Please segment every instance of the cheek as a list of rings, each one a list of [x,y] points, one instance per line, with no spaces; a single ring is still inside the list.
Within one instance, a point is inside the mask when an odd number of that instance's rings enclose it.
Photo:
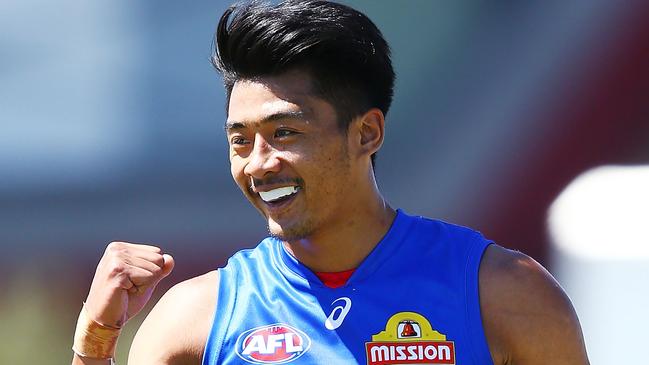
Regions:
[[[349,159],[343,146],[331,144],[323,144],[317,149],[322,152],[314,155],[309,159],[308,164],[312,177],[323,193],[330,194],[339,193],[341,186],[345,184],[349,177]]]
[[[244,167],[242,163],[236,159],[232,159],[231,157],[231,174],[234,180],[240,187],[248,185],[247,184],[247,179],[243,171]]]

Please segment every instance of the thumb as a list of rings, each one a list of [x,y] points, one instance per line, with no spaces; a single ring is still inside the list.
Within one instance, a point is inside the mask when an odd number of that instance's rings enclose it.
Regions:
[[[163,253],[163,259],[164,261],[162,270],[163,270],[162,274],[162,278],[163,278],[169,275],[173,269],[175,265],[175,261],[171,255],[165,253],[164,255]]]

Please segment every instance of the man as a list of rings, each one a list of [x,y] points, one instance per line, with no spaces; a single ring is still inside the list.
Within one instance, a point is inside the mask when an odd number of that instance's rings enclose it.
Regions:
[[[304,0],[271,5],[256,3],[231,7],[218,24],[214,64],[224,77],[228,103],[226,129],[229,144],[232,176],[244,194],[267,221],[270,236],[253,249],[233,255],[226,267],[178,284],[163,296],[138,330],[129,355],[129,364],[354,364],[588,364],[580,328],[570,301],[547,271],[527,256],[501,248],[469,229],[393,210],[378,191],[373,170],[374,156],[383,143],[385,117],[390,106],[394,77],[388,46],[378,29],[366,16],[344,5],[316,0]],[[174,259],[154,246],[111,242],[99,264],[76,329],[73,364],[110,364],[120,328],[145,305],[158,282],[172,271]]]

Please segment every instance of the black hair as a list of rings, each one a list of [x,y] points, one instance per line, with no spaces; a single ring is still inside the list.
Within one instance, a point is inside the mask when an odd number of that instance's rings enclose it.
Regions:
[[[291,70],[304,70],[311,76],[315,94],[332,104],[337,114],[339,128],[346,131],[351,121],[375,106],[387,115],[392,99],[395,76],[390,57],[390,48],[377,27],[369,18],[360,12],[345,5],[323,0],[287,0],[274,4],[258,1],[236,4],[228,8],[222,16],[217,27],[212,64],[223,75],[228,105],[234,83],[239,80],[250,80],[258,77],[279,75]]]

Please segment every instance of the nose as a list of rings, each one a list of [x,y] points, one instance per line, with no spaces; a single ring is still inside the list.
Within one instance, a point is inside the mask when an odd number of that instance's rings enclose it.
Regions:
[[[276,155],[276,150],[259,134],[257,134],[254,139],[253,148],[249,156],[248,162],[244,168],[244,172],[246,175],[256,179],[262,179],[269,173],[278,173],[281,167],[280,161]]]

